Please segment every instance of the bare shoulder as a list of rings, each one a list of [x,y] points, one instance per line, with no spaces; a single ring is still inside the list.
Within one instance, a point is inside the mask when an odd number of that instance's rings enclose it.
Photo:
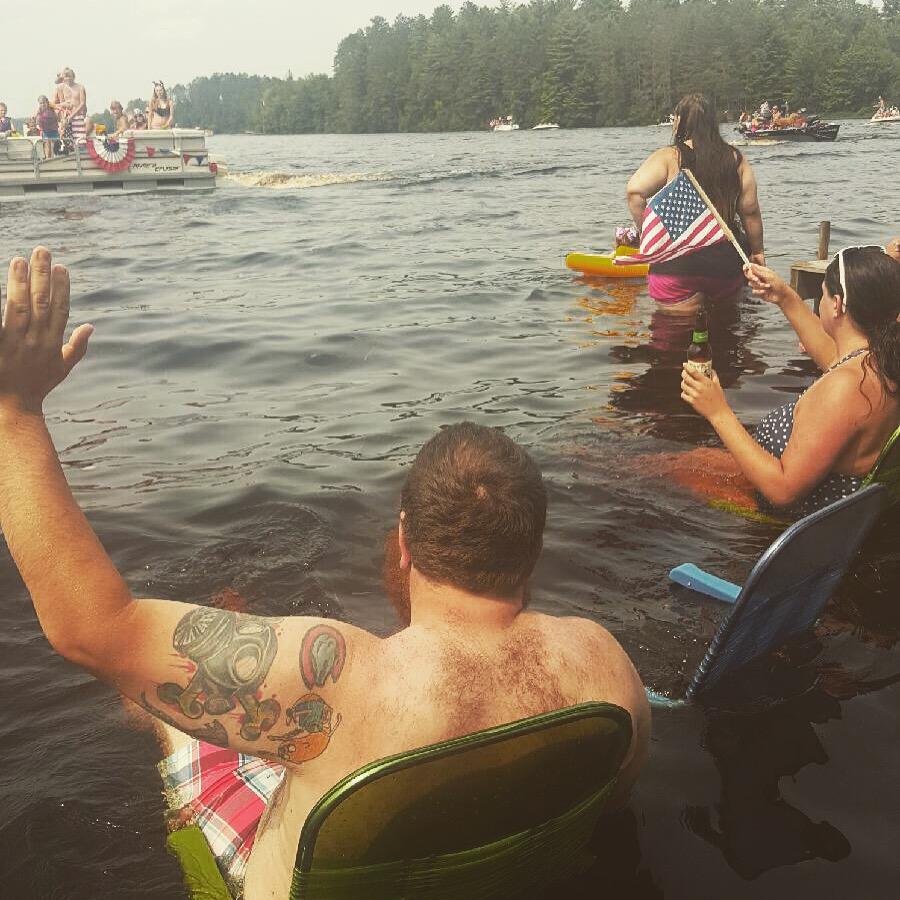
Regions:
[[[569,667],[579,679],[583,702],[593,700],[613,703],[630,712],[634,729],[631,749],[623,765],[622,791],[626,792],[646,757],[650,733],[650,710],[645,689],[636,668],[620,643],[608,630],[595,621],[581,617],[565,617],[557,620],[557,626],[570,654]]]
[[[831,412],[841,418],[854,418],[867,415],[871,402],[880,403],[882,399],[882,391],[877,378],[868,377],[856,366],[841,366],[828,372],[811,386],[797,404],[798,411],[807,411],[815,407],[817,419]],[[820,407],[823,402],[829,407],[824,410]]]
[[[587,692],[595,696],[584,699],[613,699],[611,695],[630,697],[636,692],[643,693],[640,678],[630,658],[618,640],[602,625],[588,618],[573,616],[560,617],[540,616],[542,629],[548,639],[565,657],[569,668],[577,670]]]
[[[671,145],[667,145],[654,151],[648,158],[647,162],[659,167],[664,167],[668,173],[675,174],[679,168],[679,156],[677,148]]]

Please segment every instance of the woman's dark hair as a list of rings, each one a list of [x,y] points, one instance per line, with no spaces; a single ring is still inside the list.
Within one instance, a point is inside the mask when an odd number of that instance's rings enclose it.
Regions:
[[[727,143],[720,134],[718,117],[714,102],[700,94],[691,94],[684,97],[675,108],[677,127],[672,144],[678,149],[681,166],[691,170],[726,223],[730,225],[736,221],[738,203],[741,193],[741,181],[738,170],[742,157],[739,151]],[[692,148],[685,145],[687,140],[692,140]]]
[[[855,247],[843,251],[844,270],[847,298],[846,311],[869,340],[869,352],[863,361],[864,375],[867,369],[873,370],[887,394],[895,396],[900,388],[900,271],[900,264],[878,247]],[[844,299],[845,288],[841,285],[839,260],[836,256],[826,269],[825,284],[830,294]]]
[[[541,552],[546,513],[546,494],[540,470],[524,449],[500,431],[466,421],[443,429],[422,447],[408,475],[402,491],[403,528],[413,565],[428,578],[478,594],[510,597],[527,581]]]

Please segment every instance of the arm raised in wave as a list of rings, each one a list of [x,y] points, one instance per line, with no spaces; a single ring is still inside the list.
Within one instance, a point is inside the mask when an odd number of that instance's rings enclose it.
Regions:
[[[111,683],[158,718],[188,733],[217,744],[289,763],[299,763],[323,753],[341,720],[341,677],[360,648],[375,638],[352,626],[311,617],[272,619],[162,600],[136,600],[97,538],[69,489],[43,418],[44,397],[64,379],[85,354],[92,328],[82,325],[64,342],[69,306],[69,278],[65,268],[52,266],[49,252],[38,247],[29,263],[20,258],[11,263],[6,307],[0,332],[0,446],[6,463],[0,472],[0,524],[49,642],[65,657]]]

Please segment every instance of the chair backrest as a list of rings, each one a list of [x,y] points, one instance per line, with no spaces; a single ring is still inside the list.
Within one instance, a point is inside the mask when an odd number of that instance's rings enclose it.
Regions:
[[[870,485],[794,523],[766,551],[754,567],[744,585],[731,613],[719,628],[687,691],[687,699],[693,699],[712,688],[727,674],[772,650],[811,627],[840,582],[868,532],[886,505],[887,489],[882,485]]]
[[[399,898],[463,898],[467,900],[513,897],[573,872],[584,862],[586,844],[613,790],[620,767],[631,743],[631,716],[617,705],[587,703],[469,735],[369,764],[344,779],[316,803],[301,833],[290,896],[292,900],[395,900]]]
[[[888,505],[900,501],[900,427],[898,427],[883,448],[875,464],[864,480],[863,486],[875,483],[884,484],[888,490]]]

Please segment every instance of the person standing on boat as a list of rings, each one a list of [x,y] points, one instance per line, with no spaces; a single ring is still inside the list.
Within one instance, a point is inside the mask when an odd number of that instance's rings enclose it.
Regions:
[[[42,140],[44,159],[51,159],[54,155],[56,145],[60,139],[58,115],[51,107],[49,100],[44,94],[38,98],[38,109],[35,115],[35,119]]]
[[[62,130],[62,139],[65,152],[72,152],[76,143],[84,143],[92,125],[87,118],[86,89],[75,81],[75,72],[67,66],[58,74],[51,104],[59,117]]]
[[[163,81],[154,82],[154,92],[147,111],[150,129],[171,129],[174,118],[174,102],[168,95]]]
[[[722,139],[714,104],[703,95],[693,94],[682,99],[676,108],[672,145],[657,150],[642,164],[627,184],[627,198],[630,211],[639,231],[648,200],[678,175],[681,169],[690,169],[724,220],[732,229],[755,263],[764,264],[763,227],[755,176],[749,163],[738,150]],[[648,277],[649,293],[654,300],[674,312],[694,314],[701,303],[707,301],[718,302],[734,299],[743,291],[745,284],[741,259],[730,242],[723,242],[667,262],[651,264]]]

